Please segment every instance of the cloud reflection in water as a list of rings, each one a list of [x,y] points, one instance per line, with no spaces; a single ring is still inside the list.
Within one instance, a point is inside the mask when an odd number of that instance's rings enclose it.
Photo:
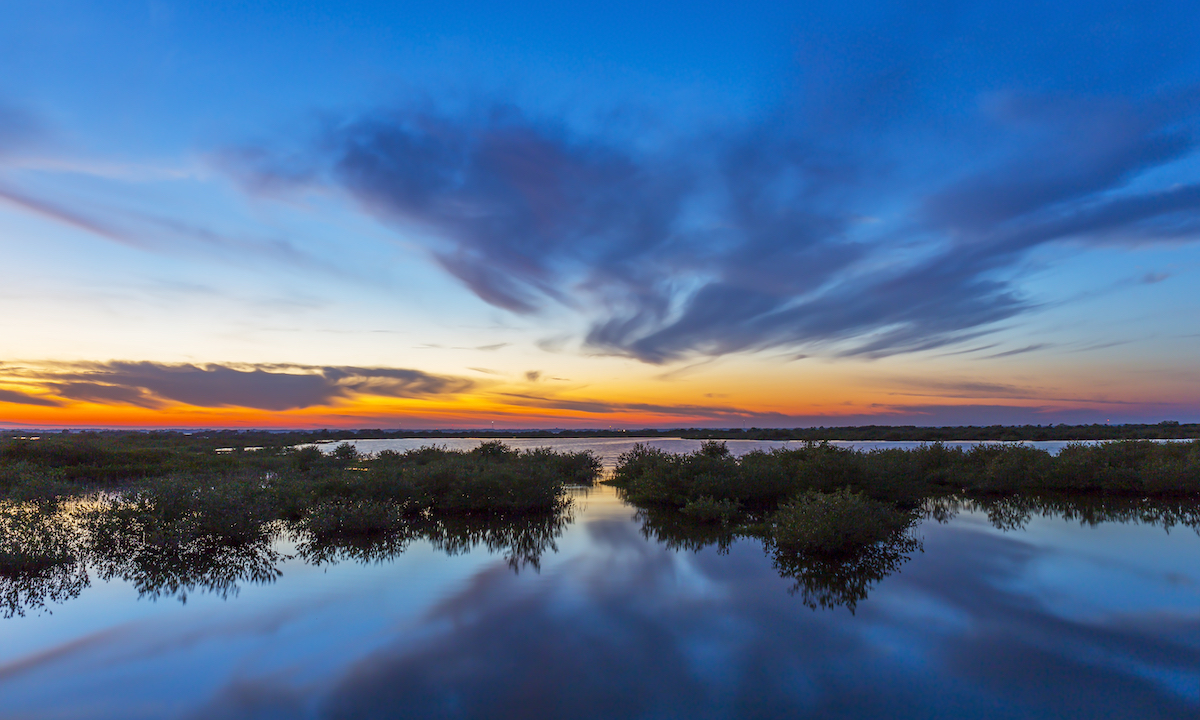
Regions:
[[[758,540],[713,538],[686,548],[655,535],[644,514],[635,517],[600,490],[585,500],[575,523],[545,533],[559,550],[541,557],[541,571],[513,573],[501,547],[448,556],[434,550],[435,566],[406,563],[427,550],[414,543],[393,559],[345,553],[313,575],[291,570],[252,599],[232,599],[215,615],[183,615],[178,627],[130,625],[98,646],[56,653],[3,674],[3,698],[34,692],[57,697],[67,668],[86,668],[88,688],[111,686],[133,666],[147,668],[146,684],[156,687],[190,667],[207,681],[189,680],[169,715],[188,717],[578,717],[982,717],[1195,717],[1200,703],[1200,604],[1193,579],[1178,579],[1171,604],[1149,590],[1140,603],[1105,612],[1063,612],[1088,596],[1124,585],[1135,570],[1111,545],[1131,531],[1157,534],[1164,554],[1183,552],[1167,564],[1186,570],[1197,540],[1186,527],[1167,536],[1154,527],[1108,524],[1089,529],[1062,522],[1063,530],[1087,534],[1088,556],[1052,543],[1035,518],[1024,532],[1000,532],[987,518],[988,508],[965,508],[944,524],[926,523],[918,531],[925,550],[871,588],[854,613],[809,609]],[[1038,585],[1038,575],[1089,561],[1099,579],[1080,587]],[[149,705],[137,692],[114,691],[107,710],[96,710],[92,717],[133,717]],[[347,583],[345,598],[324,609],[304,600],[307,582]],[[406,611],[381,599],[418,596],[429,582],[439,587]],[[212,651],[196,655],[194,636],[209,638]],[[1047,591],[1074,594],[1076,601],[1051,603]],[[260,603],[253,620],[244,616],[245,602]],[[373,597],[375,581],[391,589]],[[257,622],[270,632],[246,633]]]

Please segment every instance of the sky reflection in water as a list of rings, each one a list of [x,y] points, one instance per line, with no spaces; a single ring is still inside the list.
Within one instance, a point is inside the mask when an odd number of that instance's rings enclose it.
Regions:
[[[914,533],[921,546],[895,561],[899,571],[872,585],[855,608],[810,609],[796,579],[784,576],[758,540],[672,537],[670,527],[621,503],[609,488],[598,488],[578,500],[571,523],[540,528],[540,570],[477,527],[450,539],[415,539],[363,559],[353,548],[318,551],[278,541],[275,549],[294,556],[276,565],[283,574],[269,584],[241,583],[236,593],[191,592],[186,603],[143,597],[125,580],[102,581],[94,569],[79,597],[0,622],[0,704],[7,717],[133,718],[414,717],[863,717],[1197,717],[1200,701],[1200,539],[1190,528],[1111,523],[1094,526],[1033,513],[1020,531],[997,530],[984,510],[963,510],[946,522],[925,521]]]

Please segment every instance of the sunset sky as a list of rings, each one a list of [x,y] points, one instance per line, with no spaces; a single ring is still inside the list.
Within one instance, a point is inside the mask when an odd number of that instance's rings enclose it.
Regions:
[[[0,427],[755,427],[1200,421],[1200,2],[1035,2],[521,3],[40,1],[0,3]]]

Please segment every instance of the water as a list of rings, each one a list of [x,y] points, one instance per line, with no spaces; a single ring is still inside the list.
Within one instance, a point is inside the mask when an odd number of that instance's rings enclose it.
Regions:
[[[792,567],[771,556],[759,540],[681,528],[668,516],[638,512],[604,486],[576,492],[570,516],[527,526],[457,528],[390,546],[318,547],[287,537],[221,565],[195,569],[190,577],[133,567],[87,569],[87,584],[0,622],[0,716],[7,718],[319,718],[417,717],[728,718],[800,716],[863,718],[1047,718],[1078,717],[1193,718],[1200,716],[1200,536],[1190,527],[1160,523],[1198,518],[1194,509],[1146,504],[1047,508],[1009,503],[986,507],[945,504],[915,530],[911,544],[872,568]],[[633,441],[556,440],[558,449],[594,449],[610,462]],[[699,442],[659,440],[670,449],[692,450]],[[361,449],[375,451],[397,441],[359,441]],[[244,573],[265,561],[272,573]],[[751,445],[730,442],[735,453]]]

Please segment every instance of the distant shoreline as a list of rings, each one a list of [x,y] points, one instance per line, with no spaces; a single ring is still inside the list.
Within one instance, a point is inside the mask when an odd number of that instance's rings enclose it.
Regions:
[[[805,428],[774,428],[720,429],[694,428],[605,430],[601,429],[561,430],[540,429],[512,430],[469,429],[457,430],[359,429],[284,430],[202,429],[193,430],[71,429],[22,429],[0,430],[0,438],[26,437],[67,433],[108,437],[125,436],[186,436],[193,440],[207,438],[217,442],[236,438],[238,442],[267,446],[358,439],[415,439],[470,438],[492,439],[585,438],[681,438],[685,439],[807,441],[908,441],[912,442],[965,441],[1051,441],[1200,439],[1200,423],[1181,423],[1168,421],[1153,424],[1091,425],[950,426],[942,427],[890,426],[879,425]]]

